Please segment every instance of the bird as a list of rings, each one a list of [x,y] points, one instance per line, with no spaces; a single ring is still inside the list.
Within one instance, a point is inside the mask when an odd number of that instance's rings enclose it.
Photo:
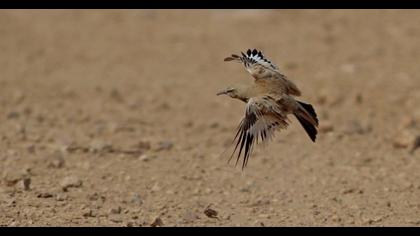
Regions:
[[[301,92],[295,84],[279,71],[279,68],[263,55],[262,51],[255,49],[248,49],[245,53],[241,51],[241,56],[234,54],[224,59],[224,61],[233,61],[241,63],[254,79],[253,84],[239,84],[228,87],[218,92],[217,95],[226,95],[232,98],[240,100],[245,103],[245,115],[238,126],[236,134],[233,140],[236,144],[232,154],[229,159],[229,163],[237,150],[238,152],[235,167],[243,154],[242,170],[246,167],[254,146],[259,143],[259,139],[264,144],[273,139],[275,133],[280,130],[285,129],[289,126],[290,120],[287,115],[294,115],[297,119],[311,140],[315,142],[318,131],[319,121],[315,110],[311,104],[296,100],[295,97],[301,96]]]

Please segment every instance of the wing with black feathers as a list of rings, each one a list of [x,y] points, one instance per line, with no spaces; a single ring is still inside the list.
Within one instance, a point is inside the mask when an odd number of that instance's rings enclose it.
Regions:
[[[293,82],[287,79],[287,77],[281,73],[276,65],[275,65],[263,55],[261,51],[248,49],[245,53],[241,52],[241,56],[233,54],[229,57],[225,58],[224,61],[235,61],[243,64],[246,70],[253,76],[256,81],[273,83],[273,88],[276,87],[278,88],[277,92],[280,93],[284,92],[291,95],[300,96],[301,92]]]
[[[246,166],[254,145],[254,144],[259,142],[259,138],[263,143],[269,140],[274,136],[274,132],[279,129],[285,129],[288,125],[287,113],[286,115],[280,104],[277,103],[275,99],[267,95],[268,96],[264,96],[251,98],[246,105],[246,109],[245,116],[240,123],[234,141],[236,141],[236,146],[229,160],[230,161],[238,149],[236,165],[238,162],[243,152],[243,160],[242,169]]]
[[[251,49],[246,50],[246,54],[242,52],[241,53],[242,57],[235,54],[233,54],[229,57],[225,58],[225,61],[229,61],[234,60],[241,62],[242,62],[247,70],[255,66],[261,66],[274,70],[278,70],[278,67],[275,65],[263,55],[261,51],[259,51],[256,49],[251,50]]]

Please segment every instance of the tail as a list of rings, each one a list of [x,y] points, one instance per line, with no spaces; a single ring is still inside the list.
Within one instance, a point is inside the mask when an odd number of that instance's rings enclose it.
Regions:
[[[317,115],[312,105],[297,101],[299,105],[298,109],[294,114],[309,136],[313,142],[315,142],[317,133],[317,128],[319,123],[318,120]]]

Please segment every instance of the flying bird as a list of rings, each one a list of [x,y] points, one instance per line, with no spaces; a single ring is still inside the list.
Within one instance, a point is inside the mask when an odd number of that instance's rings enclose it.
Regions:
[[[276,131],[287,128],[290,122],[288,115],[293,114],[302,126],[311,140],[315,142],[317,133],[318,121],[317,115],[312,105],[294,99],[300,96],[301,92],[294,83],[279,71],[278,67],[265,57],[261,51],[248,49],[245,53],[241,52],[241,56],[233,54],[229,57],[225,58],[224,61],[235,61],[241,63],[254,79],[254,83],[247,85],[242,84],[228,87],[217,93],[217,95],[227,95],[235,99],[238,99],[246,103],[245,110],[245,115],[239,125],[234,141],[236,144],[235,148],[229,160],[229,162],[238,150],[236,165],[243,153],[243,157],[242,170],[246,166],[253,149],[255,143],[266,143],[273,138]]]

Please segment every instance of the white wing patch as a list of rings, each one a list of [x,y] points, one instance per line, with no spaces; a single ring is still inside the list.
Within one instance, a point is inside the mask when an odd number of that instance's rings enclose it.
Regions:
[[[248,49],[246,54],[245,54],[241,52],[244,59],[245,67],[248,67],[247,64],[260,64],[266,67],[273,68],[271,69],[278,70],[278,67],[271,62],[271,61],[264,57],[264,56],[261,51],[254,49],[251,52],[251,49]]]
[[[223,61],[235,61],[243,64],[246,70],[256,79],[280,79],[284,80],[285,76],[279,72],[279,68],[275,65],[262,54],[262,52],[255,49],[248,49],[245,53],[241,51],[241,55],[232,54],[230,57],[226,57]]]

